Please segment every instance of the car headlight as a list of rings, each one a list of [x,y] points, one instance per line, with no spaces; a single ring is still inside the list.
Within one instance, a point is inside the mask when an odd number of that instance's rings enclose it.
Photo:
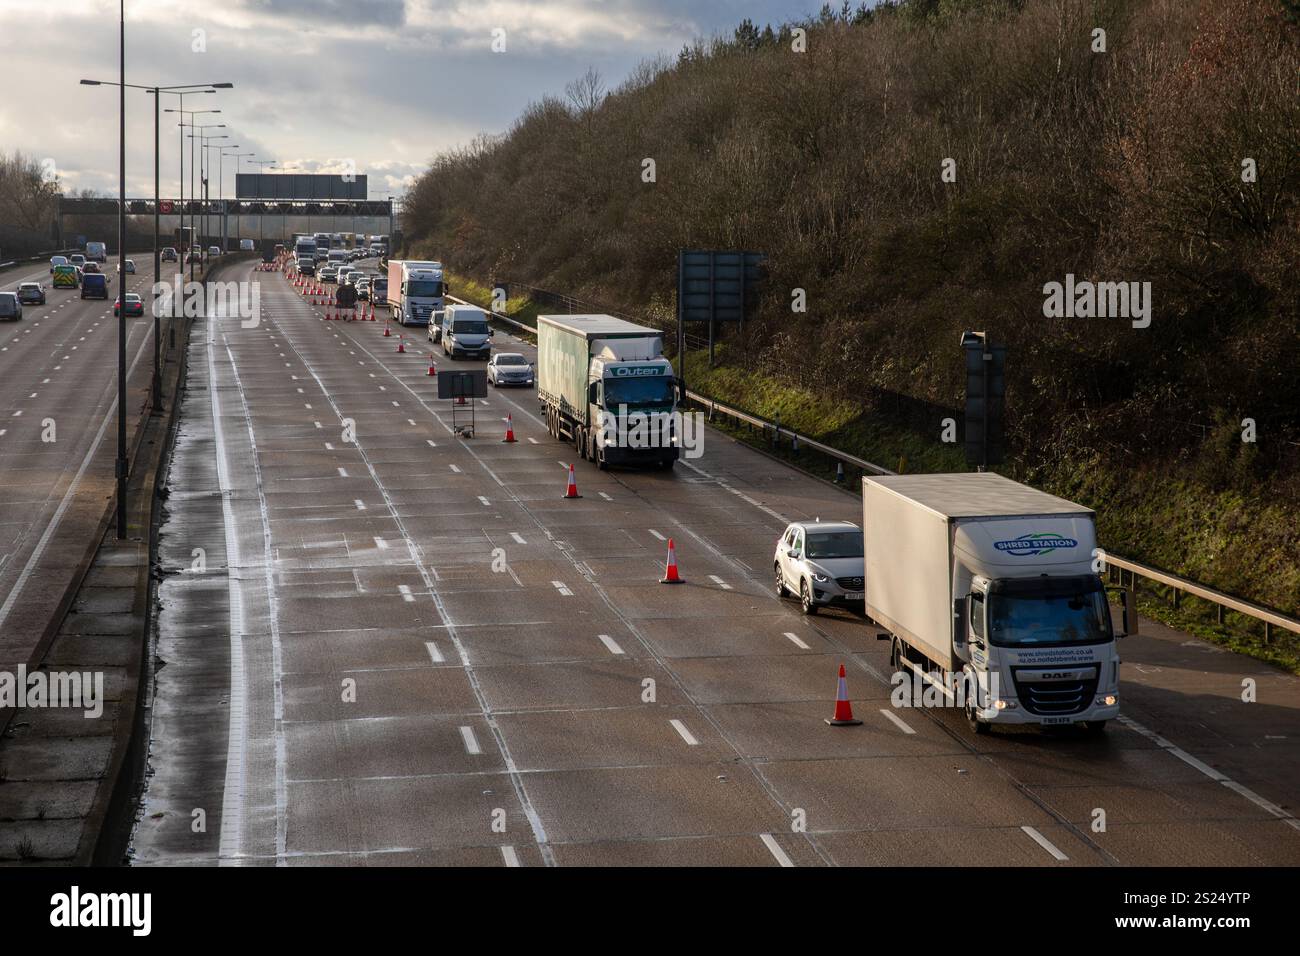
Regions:
[[[817,571],[813,571],[812,576],[815,581],[819,583],[825,583],[831,580],[829,576]]]

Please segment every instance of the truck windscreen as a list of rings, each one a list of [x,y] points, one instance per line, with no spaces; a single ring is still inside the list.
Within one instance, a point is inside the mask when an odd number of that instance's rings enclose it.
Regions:
[[[430,297],[437,297],[443,295],[442,282],[435,280],[409,280],[406,285],[406,292],[407,296]]]
[[[631,408],[670,405],[674,402],[674,395],[671,379],[667,376],[634,378],[605,378],[604,383],[605,408],[615,411],[621,404]]]
[[[998,646],[1014,647],[1102,643],[1111,641],[1112,635],[1109,607],[1102,589],[1080,589],[1072,593],[1053,592],[1040,595],[1011,595],[994,593],[989,596],[988,622],[991,642]]]

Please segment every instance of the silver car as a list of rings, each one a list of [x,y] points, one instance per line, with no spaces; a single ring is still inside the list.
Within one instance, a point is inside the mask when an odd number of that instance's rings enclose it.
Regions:
[[[774,573],[778,597],[798,596],[804,614],[813,615],[822,606],[845,607],[863,614],[865,609],[863,534],[858,526],[850,522],[803,521],[790,524],[777,542],[774,560]]]
[[[487,379],[495,387],[510,385],[529,387],[534,385],[534,368],[521,353],[494,353],[487,366]]]

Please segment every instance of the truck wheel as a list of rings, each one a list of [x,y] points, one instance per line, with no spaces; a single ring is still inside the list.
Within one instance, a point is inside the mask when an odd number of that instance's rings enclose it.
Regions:
[[[968,693],[965,705],[965,712],[966,718],[971,730],[978,735],[987,735],[991,729],[987,723],[979,720],[976,716]]]
[[[1087,733],[1092,736],[1098,736],[1105,733],[1108,721],[1104,720],[1098,720],[1096,721],[1086,721],[1085,725]]]
[[[785,584],[783,574],[778,563],[774,563],[775,588],[776,594],[779,599],[789,596],[789,591]]]
[[[801,609],[804,614],[809,616],[816,615],[818,610],[817,606],[812,599],[811,591],[806,580],[800,584],[800,593]]]

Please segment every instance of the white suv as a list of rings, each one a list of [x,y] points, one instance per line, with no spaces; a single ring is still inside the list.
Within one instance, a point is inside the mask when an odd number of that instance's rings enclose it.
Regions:
[[[850,522],[803,521],[790,524],[777,542],[774,560],[774,574],[778,598],[794,595],[799,598],[803,613],[813,615],[822,606],[846,607],[863,614],[865,609],[863,534],[858,526]]]

